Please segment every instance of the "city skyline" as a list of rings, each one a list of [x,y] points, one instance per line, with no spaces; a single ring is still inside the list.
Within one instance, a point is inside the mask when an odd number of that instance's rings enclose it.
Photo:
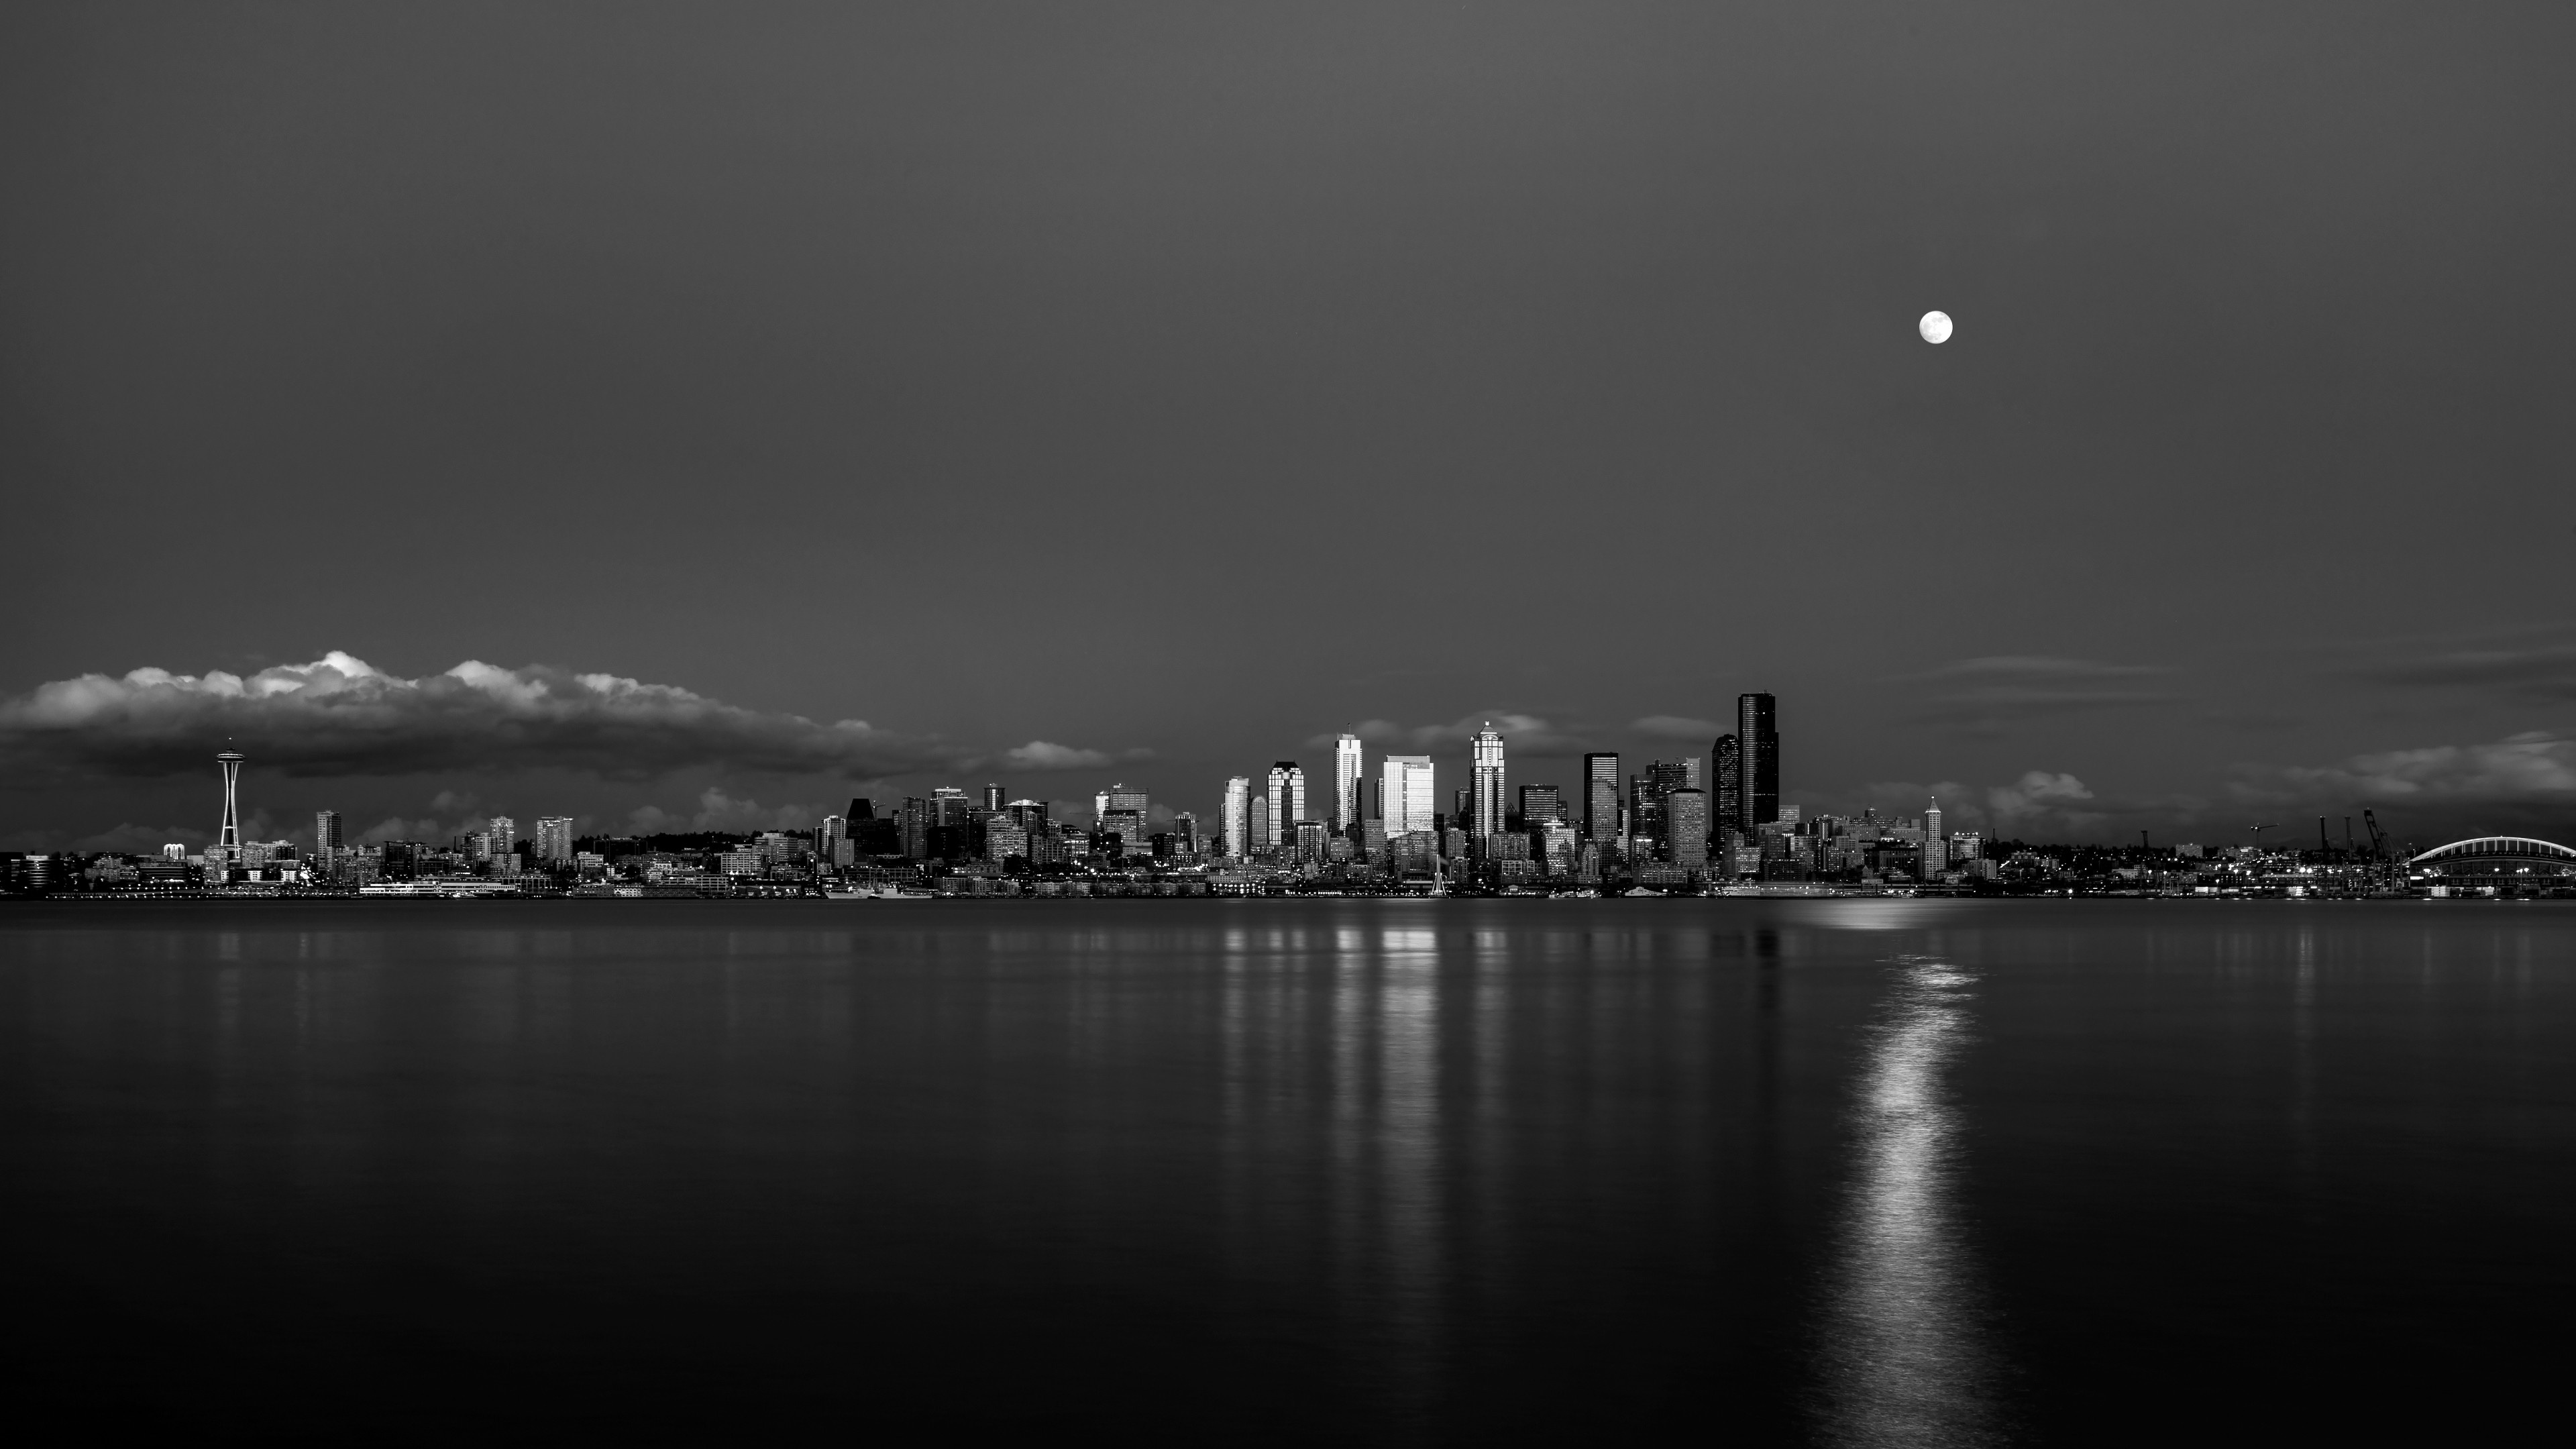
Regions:
[[[884,794],[983,787],[994,774],[1046,799],[1060,819],[1095,817],[1104,792],[1063,790],[1083,776],[1126,772],[1162,798],[1157,820],[1184,806],[1210,822],[1224,819],[1223,784],[1188,778],[1184,752],[1095,750],[1045,741],[980,751],[854,721],[825,723],[743,709],[675,688],[554,671],[463,667],[432,680],[405,681],[339,653],[315,664],[238,679],[138,671],[121,681],[94,677],[0,703],[0,743],[57,749],[56,779],[82,710],[113,714],[104,738],[82,742],[95,777],[54,789],[57,812],[102,798],[118,802],[118,819],[0,820],[0,849],[141,849],[212,834],[155,803],[185,773],[191,720],[267,750],[266,798],[249,801],[250,820],[280,820],[340,806],[353,838],[435,837],[498,802],[536,798],[600,833],[805,828],[858,786]],[[2074,842],[2184,833],[2219,839],[2271,815],[2349,814],[2365,805],[2408,815],[2427,836],[2501,830],[2567,835],[2576,776],[2560,780],[2554,742],[2537,736],[2468,762],[2451,752],[2397,752],[2348,770],[2279,771],[2196,800],[2123,798],[2108,781],[2045,769],[1998,781],[1867,779],[1813,785],[1805,741],[1831,737],[1833,721],[1800,708],[1799,749],[1785,778],[1776,759],[1775,694],[1747,691],[1710,720],[1663,714],[1588,733],[1521,711],[1486,711],[1450,725],[1403,727],[1378,718],[1305,738],[1295,758],[1273,758],[1252,783],[1264,829],[1283,840],[1301,817],[1333,825],[1347,792],[1364,808],[1386,788],[1383,761],[1395,754],[1430,762],[1429,810],[1447,813],[1453,789],[1477,790],[1479,735],[1511,741],[1509,777],[1558,785],[1578,823],[1595,817],[1578,746],[1620,741],[1609,753],[1634,761],[1671,753],[1694,763],[1718,822],[1802,800],[1813,811],[1919,808],[1919,799],[1947,795],[1953,818],[1989,833]],[[944,756],[950,765],[796,778],[793,761]],[[387,784],[365,750],[419,750],[418,784]],[[573,753],[639,748],[653,761],[625,770],[564,768]],[[2447,797],[2407,770],[2466,770],[2484,791]],[[1307,798],[1306,761],[1330,780],[1330,794]],[[743,759],[753,768],[688,767],[692,756]],[[1493,801],[1508,810],[1509,786],[1495,779]],[[1360,755],[1376,761],[1345,780]]]

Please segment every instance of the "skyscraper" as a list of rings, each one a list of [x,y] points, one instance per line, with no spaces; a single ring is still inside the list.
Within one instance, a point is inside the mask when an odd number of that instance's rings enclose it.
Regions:
[[[1666,856],[1673,865],[1692,869],[1705,869],[1708,858],[1709,821],[1707,793],[1697,787],[1683,786],[1667,793],[1663,801],[1667,837]]]
[[[1505,787],[1504,737],[1488,721],[1472,740],[1470,819],[1465,826],[1473,836],[1482,837],[1503,832],[1506,812]]]
[[[1390,839],[1415,832],[1428,832],[1435,828],[1436,798],[1433,762],[1428,755],[1388,756],[1382,760],[1382,808],[1386,834]]]
[[[1636,835],[1659,843],[1668,842],[1669,836],[1665,806],[1668,796],[1677,789],[1691,787],[1691,777],[1697,773],[1696,759],[1678,762],[1654,761],[1630,780],[1630,830]]]
[[[1779,812],[1779,747],[1774,696],[1766,693],[1745,693],[1738,698],[1738,722],[1741,756],[1741,789],[1742,829],[1748,831],[1777,820]]]
[[[539,856],[547,861],[559,863],[570,863],[573,858],[572,820],[568,817],[550,816],[539,818],[536,824],[536,843]]]
[[[1249,833],[1248,805],[1251,783],[1248,777],[1231,777],[1226,783],[1221,820],[1221,848],[1224,856],[1240,859],[1249,853]]]
[[[1305,785],[1302,767],[1292,761],[1278,761],[1267,775],[1268,837],[1258,843],[1273,848],[1290,842],[1288,834],[1294,822],[1305,818]]]
[[[1276,841],[1277,836],[1268,798],[1263,795],[1253,795],[1248,805],[1249,825],[1248,836],[1254,842],[1253,851],[1266,855],[1275,849],[1274,845],[1263,843]]]
[[[1533,830],[1545,822],[1564,820],[1565,812],[1558,788],[1553,785],[1525,785],[1518,788],[1518,810],[1524,827]]]
[[[1128,787],[1122,783],[1113,785],[1096,797],[1099,804],[1098,814],[1119,813],[1131,813],[1141,817],[1150,814],[1150,795],[1146,790],[1136,787]]]
[[[1336,832],[1347,832],[1358,827],[1363,815],[1360,793],[1364,770],[1364,744],[1357,736],[1346,733],[1340,736],[1335,745],[1335,801],[1332,824]]]
[[[514,854],[517,839],[515,821],[511,817],[496,816],[490,818],[487,827],[491,837],[491,854],[495,856]]]
[[[323,810],[317,812],[315,818],[315,857],[326,863],[332,858],[331,853],[345,847],[343,819],[338,811]]]
[[[1585,837],[1592,842],[1606,843],[1615,839],[1619,832],[1620,756],[1611,751],[1584,754],[1583,804]]]
[[[1731,733],[1719,736],[1712,746],[1709,777],[1714,787],[1713,815],[1716,829],[1721,832],[1744,830],[1742,800],[1742,767],[1738,736]]]
[[[983,808],[989,813],[1000,813],[1005,807],[1005,791],[998,783],[988,783],[983,789]]]

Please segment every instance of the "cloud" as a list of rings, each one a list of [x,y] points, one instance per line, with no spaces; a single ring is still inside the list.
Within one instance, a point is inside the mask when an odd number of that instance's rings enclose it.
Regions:
[[[2022,833],[2038,831],[2083,832],[2101,823],[2103,812],[2074,808],[2095,798],[2091,789],[2073,774],[2029,770],[2011,785],[1992,787],[1987,791],[1986,806],[2000,831]]]
[[[768,807],[752,799],[735,799],[717,787],[708,787],[698,797],[699,810],[686,817],[650,804],[630,812],[629,827],[636,835],[722,831],[740,833],[768,830],[797,831],[814,827],[832,807],[803,803]]]
[[[2576,700],[2576,644],[2561,644],[2529,648],[2464,650],[2359,666],[2350,672],[2379,683],[2417,687],[2429,686],[2486,689],[2551,700]]]
[[[2535,730],[2487,744],[2434,746],[2353,756],[2337,766],[2284,768],[2254,773],[2239,792],[2243,797],[2267,802],[2325,798],[2381,803],[2503,805],[2576,804],[2576,738]]]
[[[1727,728],[1717,722],[1689,717],[1655,715],[1634,720],[1629,727],[1633,732],[1653,737],[1713,742],[1718,736],[1727,732]]]
[[[1034,739],[1027,744],[1004,751],[1001,757],[1004,763],[1018,770],[1033,772],[1105,768],[1114,763],[1113,756],[1098,750],[1076,748]]]
[[[1893,682],[1926,686],[1918,701],[1922,716],[1996,729],[2017,717],[2161,703],[2178,697],[2150,684],[2174,671],[2161,666],[2127,665],[2044,656],[1988,656],[1958,661],[1926,673],[1900,677]]]
[[[1331,749],[1344,732],[1352,734],[1377,751],[1425,753],[1445,745],[1464,745],[1488,725],[1504,735],[1507,753],[1547,756],[1571,755],[1598,748],[1587,736],[1528,713],[1496,710],[1468,714],[1448,723],[1408,727],[1383,719],[1364,720],[1344,730],[1312,736],[1305,743],[1309,749]]]
[[[1334,748],[1343,732],[1351,734],[1369,745],[1384,749],[1409,743],[1409,732],[1395,722],[1382,719],[1366,719],[1349,726],[1347,730],[1319,733],[1303,741],[1307,748],[1326,750]]]
[[[27,694],[0,701],[0,760],[13,769],[142,779],[205,768],[207,755],[229,742],[264,769],[307,778],[404,774],[435,770],[553,768],[631,782],[698,766],[873,778],[959,762],[962,752],[936,739],[903,736],[852,718],[828,723],[736,707],[679,687],[537,665],[508,670],[473,660],[422,679],[400,679],[336,650],[311,664],[274,667],[244,678],[219,671],[196,677],[153,668],[46,683]]]

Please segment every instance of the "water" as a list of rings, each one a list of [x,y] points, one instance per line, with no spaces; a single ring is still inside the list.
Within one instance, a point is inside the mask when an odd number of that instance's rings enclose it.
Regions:
[[[0,909],[0,1206],[20,1348],[0,1373],[21,1414],[264,1440],[1063,1438],[1389,1443],[1712,1438],[1759,1444],[2143,1443],[2355,1433],[2475,1442],[2554,1409],[2576,1258],[2576,910],[2546,904],[1346,901],[1309,902],[46,904]]]

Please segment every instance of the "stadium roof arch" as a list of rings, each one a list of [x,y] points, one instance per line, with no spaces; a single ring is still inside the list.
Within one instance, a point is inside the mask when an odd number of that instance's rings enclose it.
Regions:
[[[2488,836],[2456,841],[2424,852],[2410,859],[2408,865],[2439,864],[2449,861],[2520,858],[2576,863],[2576,848],[2528,837]]]

